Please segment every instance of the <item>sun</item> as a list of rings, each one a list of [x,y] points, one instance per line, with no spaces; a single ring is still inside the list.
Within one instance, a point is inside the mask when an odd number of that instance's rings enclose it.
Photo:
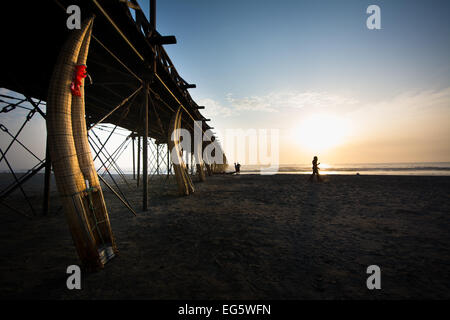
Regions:
[[[325,114],[315,114],[301,120],[298,126],[293,131],[293,138],[297,144],[308,151],[316,153],[324,152],[345,142],[349,132],[349,123],[341,117],[335,115]]]

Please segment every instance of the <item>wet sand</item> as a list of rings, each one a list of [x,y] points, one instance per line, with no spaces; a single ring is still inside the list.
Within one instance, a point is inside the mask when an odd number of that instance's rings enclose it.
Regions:
[[[139,215],[135,217],[105,188],[105,195],[112,225],[120,253],[102,272],[82,275],[82,291],[66,290],[66,266],[79,263],[56,192],[53,186],[50,216],[28,219],[0,205],[0,299],[33,299],[414,299],[421,298],[450,299],[450,177],[386,176],[326,176],[323,183],[308,183],[307,175],[281,175],[271,176],[245,175],[237,176],[226,175],[209,178],[206,183],[196,183],[196,193],[189,197],[178,197],[172,180],[152,196],[148,212],[141,212],[141,190],[120,184]],[[40,211],[43,178],[40,174],[24,186],[31,195],[36,211]],[[377,264],[381,269],[381,290],[369,291],[366,286],[366,267]],[[14,206],[31,213],[17,191],[9,200]],[[0,183],[2,188],[11,177],[2,173]]]

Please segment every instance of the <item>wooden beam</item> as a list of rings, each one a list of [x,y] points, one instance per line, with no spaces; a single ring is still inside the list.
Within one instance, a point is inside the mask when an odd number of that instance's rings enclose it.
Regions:
[[[127,0],[120,0],[120,2],[125,3],[128,7],[133,9],[136,10],[140,10],[142,9],[138,6]]]
[[[99,4],[97,0],[92,0],[97,7],[102,13],[109,22],[116,30],[130,47],[142,61],[145,61],[145,59],[141,54],[133,45],[130,41],[116,24],[113,20],[107,13],[101,5]],[[157,1],[155,0],[150,0],[155,2]]]
[[[164,36],[156,35],[154,34],[153,36],[148,39],[149,43],[152,45],[162,45],[177,44],[177,41],[175,36]]]
[[[151,31],[156,31],[156,0],[150,0],[150,24],[153,30]]]
[[[194,84],[188,84],[184,85],[181,85],[181,88],[184,89],[192,89],[196,88],[196,85]]]

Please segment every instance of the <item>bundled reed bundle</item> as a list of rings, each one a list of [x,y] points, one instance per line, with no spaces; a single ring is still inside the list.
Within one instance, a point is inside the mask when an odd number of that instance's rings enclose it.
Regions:
[[[169,143],[169,149],[171,153],[172,157],[172,161],[176,179],[180,195],[188,195],[195,192],[193,184],[188,172],[186,165],[183,160],[181,147],[180,146],[180,133],[182,113],[182,109],[181,106],[173,116],[170,123],[169,128],[169,135],[168,139]]]
[[[50,83],[47,102],[47,128],[50,145],[50,152],[57,186],[75,245],[82,264],[89,269],[96,269],[103,268],[105,263],[117,254],[117,250],[112,232],[108,215],[102,192],[89,148],[85,118],[84,86],[82,82],[74,85],[74,74],[86,63],[90,42],[93,24],[93,17],[84,22],[81,29],[72,31],[70,36],[64,45],[57,60]]]
[[[223,156],[222,163],[219,164],[215,163],[211,166],[213,167],[212,169],[213,173],[224,173],[228,167],[228,164],[227,159],[224,153],[222,151]]]
[[[199,177],[199,181],[204,182],[206,181],[205,168],[205,164],[203,160],[203,156],[202,143],[198,143],[200,144],[194,145],[194,151],[196,162],[197,173]]]

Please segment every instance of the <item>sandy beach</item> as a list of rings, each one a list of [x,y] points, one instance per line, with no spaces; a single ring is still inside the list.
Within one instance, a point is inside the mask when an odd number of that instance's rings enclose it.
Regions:
[[[79,263],[53,183],[50,216],[27,219],[1,205],[0,220],[0,298],[17,299],[297,299],[412,299],[421,298],[450,299],[450,177],[392,176],[325,176],[324,183],[308,183],[308,175],[279,175],[271,176],[249,175],[208,177],[207,183],[196,183],[196,193],[188,197],[178,197],[172,181],[152,195],[148,212],[141,212],[141,190],[123,185],[123,190],[138,213],[136,218],[105,188],[105,195],[112,226],[120,253],[102,272],[89,274],[83,273],[81,291],[66,290],[66,266]],[[377,264],[381,268],[382,290],[368,290],[366,286],[366,267]],[[42,178],[41,174],[24,186],[31,195],[36,211],[41,211]],[[9,200],[12,205],[30,213],[20,194],[16,192]],[[11,177],[2,173],[0,183],[3,187]]]

